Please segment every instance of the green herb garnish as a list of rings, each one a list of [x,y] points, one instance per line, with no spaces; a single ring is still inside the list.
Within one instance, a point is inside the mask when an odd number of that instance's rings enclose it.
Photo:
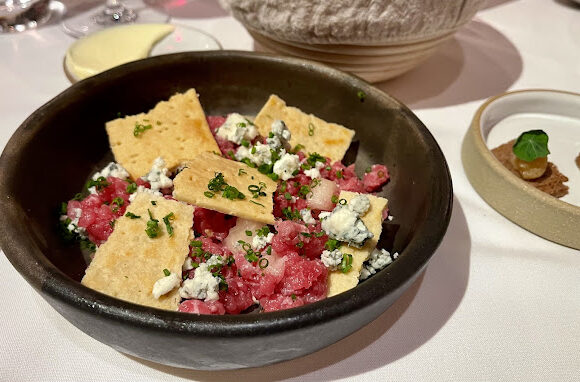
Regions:
[[[128,184],[126,188],[127,193],[131,194],[136,192],[136,191],[138,187],[136,183],[132,182]]]
[[[173,212],[171,212],[164,217],[163,216],[163,221],[166,227],[167,233],[168,231],[169,236],[173,236],[174,231],[171,225],[170,221],[174,220],[175,218],[175,216]]]
[[[245,199],[245,195],[239,191],[236,187],[228,185],[227,185],[222,194],[222,197],[224,197],[230,200],[243,199]]]
[[[361,90],[360,89],[357,93],[357,96],[360,101],[360,102],[364,102],[366,98],[366,93]]]
[[[260,269],[265,269],[269,264],[269,260],[265,258],[261,258],[258,263]]]
[[[264,226],[256,231],[257,236],[262,237],[263,237],[267,236],[270,232],[269,228],[268,226]]]
[[[194,240],[190,242],[190,246],[200,248],[202,245],[202,241],[196,240]]]
[[[311,123],[309,123],[308,126],[308,134],[309,136],[313,136],[314,134],[315,126]]]
[[[513,147],[513,153],[520,159],[527,162],[530,162],[538,158],[546,157],[550,152],[548,148],[548,135],[542,130],[532,130],[523,133],[518,137]]]
[[[145,125],[138,122],[136,122],[135,125],[133,133],[135,137],[138,137],[147,130],[152,128],[152,125],[150,124]]]
[[[88,189],[94,186],[96,190],[101,190],[109,186],[111,184],[107,182],[106,178],[101,176],[96,179],[97,180],[92,180],[92,179],[87,182],[86,187]]]
[[[125,215],[125,216],[130,218],[131,219],[137,219],[141,218],[141,216],[135,215],[135,214],[131,212],[127,212]]]
[[[252,231],[250,230],[246,230],[245,233],[247,236],[252,236]]]
[[[253,200],[250,200],[251,203],[258,205],[262,207],[266,207],[264,205]]]
[[[340,247],[342,243],[339,241],[335,239],[328,239],[325,244],[325,248],[330,251],[332,251],[339,248]]]
[[[167,269],[163,269],[163,272],[165,276],[168,276],[172,273]]]
[[[339,264],[339,269],[340,269],[342,273],[347,273],[352,267],[353,258],[351,254],[343,254],[343,256],[340,266]]]
[[[150,219],[147,223],[147,225],[145,231],[148,236],[148,237],[153,238],[157,237],[160,233],[160,229],[158,224],[158,220],[153,218],[153,217],[150,210],[148,208],[148,212]]]

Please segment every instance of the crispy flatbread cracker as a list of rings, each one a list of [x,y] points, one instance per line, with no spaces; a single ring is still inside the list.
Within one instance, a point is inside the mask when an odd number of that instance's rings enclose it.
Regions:
[[[277,183],[255,169],[250,167],[243,163],[227,159],[213,153],[202,153],[191,161],[185,162],[187,167],[178,174],[173,181],[174,185],[173,195],[177,200],[181,200],[197,206],[246,219],[269,224],[274,224],[273,207],[273,194],[277,187]],[[205,195],[209,191],[208,186],[209,181],[215,177],[216,173],[222,173],[227,184],[236,188],[245,195],[245,199],[228,200],[219,193],[215,193],[212,198]],[[261,190],[267,195],[254,198],[248,189],[249,186],[254,185],[259,187],[261,182],[266,186]]]
[[[361,218],[367,227],[374,236],[366,242],[364,246],[359,249],[345,245],[341,246],[339,249],[343,254],[347,253],[353,255],[352,267],[349,272],[343,273],[339,270],[329,272],[328,285],[328,297],[330,297],[355,287],[358,283],[362,265],[368,258],[373,250],[376,246],[382,231],[382,214],[387,205],[387,199],[366,194],[370,201],[370,207],[366,214]],[[358,194],[353,192],[341,191],[339,198],[349,201]]]
[[[106,127],[110,145],[116,160],[129,172],[131,178],[136,179],[148,173],[154,160],[158,157],[162,157],[170,171],[174,169],[184,161],[193,158],[201,152],[210,151],[219,152],[219,148],[208,126],[205,115],[194,88],[182,94],[175,94],[167,101],[159,102],[153,109],[148,112],[117,119],[106,123]],[[136,137],[134,133],[137,125],[142,131]]]
[[[108,240],[99,247],[82,280],[82,284],[111,296],[142,305],[169,310],[177,310],[180,300],[178,287],[157,299],[153,297],[152,290],[156,281],[164,276],[164,268],[181,276],[182,266],[188,254],[190,241],[193,237],[192,232],[194,207],[186,204],[146,193],[138,193],[126,211],[141,217],[134,219],[122,215],[116,222],[115,228]],[[145,231],[149,219],[148,210],[150,210],[154,218],[159,220],[160,233],[158,237],[149,238]],[[172,212],[175,218],[170,223],[174,233],[170,237],[162,218]],[[155,201],[156,205],[152,205],[151,201]]]
[[[290,143],[293,147],[298,144],[302,144],[304,147],[303,151],[308,154],[314,152],[330,158],[334,161],[341,161],[350,145],[355,132],[343,126],[333,123],[329,123],[311,114],[304,113],[298,108],[286,106],[286,103],[276,95],[271,95],[257,116],[254,122],[257,127],[261,135],[267,137],[271,130],[271,124],[276,120],[283,120],[292,134]]]

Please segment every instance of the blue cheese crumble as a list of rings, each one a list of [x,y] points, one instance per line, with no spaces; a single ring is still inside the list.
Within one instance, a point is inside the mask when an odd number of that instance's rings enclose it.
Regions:
[[[320,170],[326,166],[326,163],[317,161],[314,167],[310,169],[304,170],[304,174],[312,179],[319,178],[321,177]],[[303,162],[307,161],[305,159]]]
[[[332,271],[337,270],[341,263],[343,258],[343,254],[337,249],[332,251],[324,250],[321,255],[321,260],[325,267]]]
[[[241,161],[247,158],[253,163],[259,166],[263,164],[271,164],[272,160],[272,156],[270,147],[259,142],[254,146],[249,147],[241,146],[239,147],[235,155],[236,160]]]
[[[179,290],[179,293],[182,298],[189,299],[193,298],[208,301],[215,301],[219,299],[218,293],[220,280],[212,275],[207,263],[201,263],[195,271],[194,278],[185,280]]]
[[[274,236],[274,234],[270,232],[265,236],[256,235],[253,237],[251,245],[253,250],[258,251],[262,250],[264,248],[269,244],[270,244]]]
[[[288,180],[294,176],[294,172],[298,170],[300,165],[300,161],[298,155],[286,153],[284,153],[280,158],[273,166],[273,172],[278,175],[280,179],[284,180]]]
[[[303,221],[307,224],[316,224],[316,220],[313,217],[311,213],[311,210],[307,209],[302,209],[301,211],[300,209],[300,214]]]
[[[92,176],[92,180],[96,180],[100,177],[106,178],[110,176],[115,177],[122,179],[126,179],[129,177],[129,173],[119,164],[115,162],[111,162],[100,171],[96,173]]]
[[[154,298],[158,299],[180,285],[181,279],[176,273],[172,273],[167,276],[161,278],[156,281],[153,287],[152,293]]]
[[[243,140],[251,141],[258,135],[258,131],[252,123],[243,116],[237,113],[229,114],[224,124],[217,129],[216,135],[222,138],[237,144],[240,145]]]
[[[173,181],[168,177],[169,171],[165,166],[165,162],[161,156],[155,159],[151,169],[149,173],[141,178],[151,184],[151,190],[155,191],[159,191],[160,189],[173,187]]]
[[[392,256],[386,249],[379,249],[381,250],[375,248],[372,252],[367,260],[363,265],[359,278],[360,280],[364,280],[373,275],[384,268],[389,265],[398,257],[398,253],[394,253]]]
[[[119,164],[115,162],[111,162],[101,170],[97,172],[93,175],[91,179],[96,181],[98,178],[102,177],[106,178],[110,176],[122,179],[126,179],[129,178],[129,173]],[[93,186],[88,189],[89,193],[93,194],[97,194],[97,189]]]
[[[374,236],[368,229],[360,217],[365,214],[370,206],[370,202],[367,196],[363,195],[357,195],[347,205],[338,204],[332,212],[323,212],[318,216],[321,220],[321,226],[330,238],[337,240],[346,242],[348,245],[360,248],[366,241]]]
[[[290,146],[289,142],[291,138],[291,133],[284,122],[281,120],[275,120],[271,125],[271,133],[266,140],[267,145],[273,149],[273,150],[278,151],[282,149],[289,150]]]

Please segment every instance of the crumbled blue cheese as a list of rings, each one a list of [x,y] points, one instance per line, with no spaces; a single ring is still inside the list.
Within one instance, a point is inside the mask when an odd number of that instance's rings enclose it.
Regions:
[[[223,257],[218,255],[213,254],[206,262],[208,269],[210,269],[216,266],[223,265]]]
[[[299,211],[303,221],[307,224],[316,224],[316,220],[312,217],[311,210],[309,209],[303,209]]]
[[[142,193],[146,193],[157,196],[163,196],[163,194],[159,191],[153,190],[143,186],[138,186],[137,190],[133,194],[129,195],[129,201],[131,202],[136,198],[137,194]]]
[[[275,120],[271,125],[271,133],[266,140],[267,145],[276,151],[283,149],[290,149],[290,145],[289,142],[291,138],[291,133],[284,122],[281,120]]]
[[[153,287],[152,293],[155,299],[159,299],[159,297],[168,293],[175,288],[179,286],[181,281],[179,276],[175,273],[172,273],[169,275],[161,278],[156,281]]]
[[[394,253],[392,256],[386,249],[379,249],[381,250],[375,248],[370,255],[368,260],[363,264],[359,278],[360,280],[364,280],[373,275],[384,268],[390,264],[398,257],[398,253]]]
[[[356,247],[360,247],[369,239],[373,237],[373,235],[368,229],[357,213],[346,206],[338,204],[331,213],[322,213],[318,216],[321,218],[321,227],[327,234],[327,235],[333,239],[346,242],[350,245]]]
[[[320,170],[326,166],[326,163],[317,161],[314,165],[316,166],[310,169],[304,170],[304,174],[309,177],[313,179],[321,177]],[[306,161],[306,160],[307,159],[303,160]]]
[[[219,298],[218,293],[220,280],[211,273],[207,263],[201,263],[195,271],[194,278],[185,280],[179,290],[180,296],[187,299],[193,298],[198,299],[203,299],[206,301],[215,301]]]
[[[298,170],[300,165],[300,161],[298,155],[286,153],[284,153],[278,161],[277,160],[273,167],[273,172],[279,176],[283,180],[287,180],[293,177],[293,173]]]
[[[264,248],[269,244],[270,244],[273,238],[274,234],[270,232],[265,236],[263,236],[255,235],[252,240],[252,244],[251,245],[253,250],[258,251],[259,251]]]
[[[258,166],[265,164],[271,164],[272,160],[271,155],[271,150],[269,146],[259,142],[254,146],[249,147],[241,146],[239,147],[235,155],[236,160],[240,161],[246,158]]]
[[[188,271],[192,269],[194,269],[193,262],[192,258],[188,257],[185,260],[183,265],[182,266],[182,270],[184,271]]]
[[[109,164],[104,167],[101,171],[97,172],[92,176],[92,180],[96,180],[100,177],[106,178],[110,176],[122,179],[126,179],[129,177],[129,173],[119,164],[114,162],[110,162]]]
[[[78,208],[74,208],[72,211],[75,213],[74,217],[69,223],[66,227],[67,230],[73,233],[75,233],[79,235],[81,239],[87,238],[86,231],[86,229],[82,227],[78,226],[79,221],[82,214],[82,209]],[[70,218],[66,215],[62,215],[60,218],[61,221],[65,222]]]
[[[325,266],[327,268],[332,271],[337,270],[340,265],[342,261],[343,255],[338,249],[336,249],[332,251],[324,250],[321,255],[321,260]]]
[[[370,201],[369,199],[366,195],[360,194],[352,198],[348,204],[348,207],[359,216],[363,216],[367,212],[370,207]]]
[[[159,191],[161,189],[173,187],[173,182],[168,176],[169,171],[165,166],[165,162],[161,157],[157,157],[154,161],[153,165],[149,173],[141,178],[151,184],[151,190],[155,191]]]
[[[222,138],[237,144],[240,145],[243,140],[251,141],[259,134],[255,126],[243,116],[237,113],[231,113],[227,118],[223,125],[218,128],[216,135]]]

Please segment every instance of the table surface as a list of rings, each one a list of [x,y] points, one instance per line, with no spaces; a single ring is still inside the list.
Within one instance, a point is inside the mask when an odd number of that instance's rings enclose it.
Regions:
[[[512,89],[545,88],[580,92],[580,6],[565,0],[491,1],[428,61],[409,73],[377,86],[406,103],[434,134],[448,161],[455,190],[454,209],[448,232],[422,277],[387,311],[366,327],[330,347],[303,358],[267,367],[231,372],[203,372],[169,368],[124,355],[80,332],[51,308],[16,272],[2,253],[0,260],[2,280],[0,312],[0,381],[208,381],[236,378],[243,380],[348,380],[352,381],[375,380],[413,381],[422,380],[483,381],[488,380],[555,381],[580,380],[580,252],[537,237],[504,218],[482,200],[467,181],[460,158],[461,142],[476,109],[489,97]],[[71,85],[62,68],[63,55],[74,39],[66,35],[57,22],[20,34],[0,35],[0,116],[0,148],[4,145],[27,115]],[[169,1],[169,5],[183,4],[169,10],[173,22],[194,26],[215,36],[226,49],[253,50],[253,42],[247,31],[212,0]]]

